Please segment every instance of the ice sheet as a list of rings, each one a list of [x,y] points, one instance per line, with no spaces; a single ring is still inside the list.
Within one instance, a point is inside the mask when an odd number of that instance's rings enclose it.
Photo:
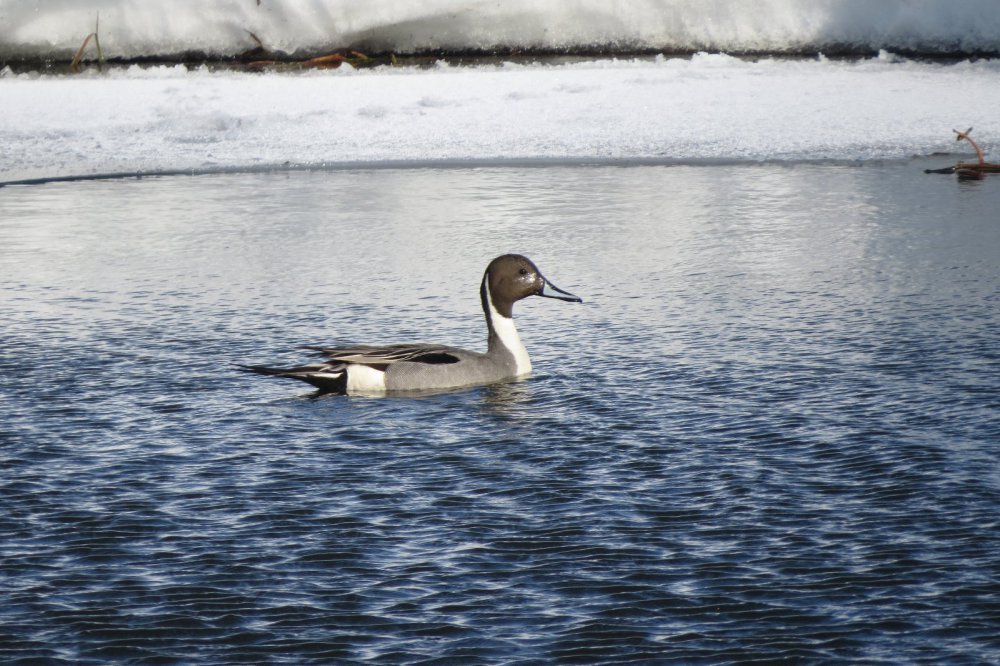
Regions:
[[[429,69],[398,67],[283,74],[189,71],[183,67],[132,68],[99,75],[95,70],[75,77],[4,73],[0,78],[0,181],[41,177],[179,169],[256,168],[282,164],[316,165],[340,162],[543,159],[764,160],[880,160],[957,150],[951,130],[976,126],[975,136],[990,154],[1000,141],[995,109],[1000,108],[1000,60],[928,65],[883,55],[866,61],[764,59],[750,62],[723,55],[637,60],[601,60],[565,65],[440,66]]]

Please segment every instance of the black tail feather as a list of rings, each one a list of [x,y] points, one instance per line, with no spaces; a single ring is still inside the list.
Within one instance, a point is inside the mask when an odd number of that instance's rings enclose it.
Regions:
[[[237,364],[236,368],[242,372],[295,379],[308,383],[324,393],[332,393],[345,394],[347,387],[347,374],[346,369],[339,369],[326,367],[308,366],[293,368],[279,368],[257,365],[249,365]]]
[[[257,365],[253,365],[235,364],[237,369],[243,372],[251,373],[274,376],[279,376],[288,370],[285,369],[275,368]]]

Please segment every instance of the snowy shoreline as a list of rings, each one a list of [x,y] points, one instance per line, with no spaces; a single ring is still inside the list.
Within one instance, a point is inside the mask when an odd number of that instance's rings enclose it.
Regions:
[[[499,65],[365,68],[264,74],[174,66],[114,68],[101,74],[91,68],[77,77],[6,73],[0,77],[0,112],[6,121],[0,128],[0,182],[160,172],[204,173],[282,168],[324,168],[328,165],[385,163],[470,164],[519,160],[684,163],[776,161],[842,163],[899,160],[960,150],[950,130],[972,126],[987,155],[997,154],[1000,132],[990,113],[1000,106],[1000,61],[966,61],[950,64],[915,62],[884,53],[877,58],[850,61],[829,59],[744,59],[703,53],[689,58],[594,60],[556,65],[503,63]]]

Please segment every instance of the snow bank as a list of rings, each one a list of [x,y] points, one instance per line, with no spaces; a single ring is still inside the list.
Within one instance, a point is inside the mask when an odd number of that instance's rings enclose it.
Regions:
[[[193,50],[222,56],[241,53],[256,46],[252,32],[270,49],[302,54],[322,52],[349,46],[366,50],[405,53],[442,49],[647,49],[677,51],[770,52],[873,51],[881,49],[935,53],[999,52],[1000,48],[1000,3],[996,0],[741,0],[642,0],[634,2],[609,2],[605,0],[424,0],[418,3],[406,0],[212,0],[0,0],[0,58],[71,57],[100,14],[100,40],[108,57],[164,56]]]
[[[414,68],[396,67],[287,74],[188,71],[183,67],[132,68],[99,75],[94,71],[78,76],[0,75],[0,181],[52,176],[179,169],[208,170],[360,162],[541,159],[550,160],[631,159],[684,162],[702,160],[862,160],[899,159],[957,148],[950,129],[976,126],[976,137],[991,154],[1000,143],[994,110],[1000,107],[1000,61],[979,61],[948,65],[911,62],[887,55],[862,61],[809,60],[749,62],[723,55],[552,65]]]

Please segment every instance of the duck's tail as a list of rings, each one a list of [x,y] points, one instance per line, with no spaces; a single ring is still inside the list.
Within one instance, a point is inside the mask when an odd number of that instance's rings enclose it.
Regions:
[[[307,382],[324,393],[346,393],[347,385],[347,374],[346,367],[341,364],[321,364],[304,366],[292,368],[278,368],[259,365],[249,365],[237,364],[236,368],[244,372],[271,376],[291,378]]]

